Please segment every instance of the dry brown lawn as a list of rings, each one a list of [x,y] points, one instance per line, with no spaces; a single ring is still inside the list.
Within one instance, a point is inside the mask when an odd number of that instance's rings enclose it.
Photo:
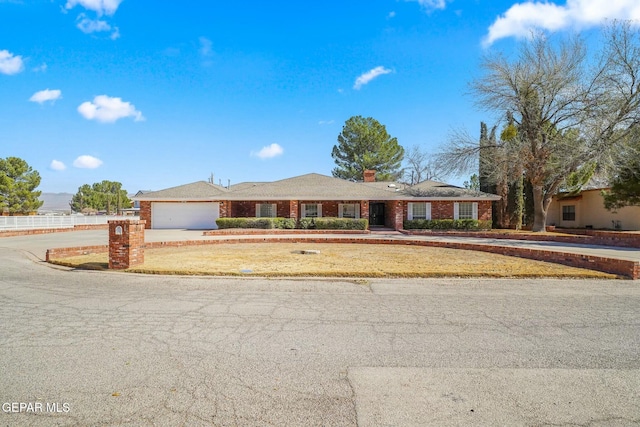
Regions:
[[[149,249],[145,251],[145,264],[125,271],[134,272],[164,274],[199,275],[309,276],[346,277],[549,277],[616,278],[611,274],[550,263],[475,251],[442,248],[394,245],[306,243],[244,243],[238,244],[197,246],[177,248]],[[104,253],[53,260],[59,264],[86,269],[107,269],[108,255]],[[301,250],[319,250],[320,254],[301,254]]]

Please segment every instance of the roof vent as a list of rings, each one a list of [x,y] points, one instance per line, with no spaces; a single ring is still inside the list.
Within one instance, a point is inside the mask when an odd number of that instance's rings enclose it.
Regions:
[[[392,183],[388,185],[388,187],[393,188],[397,187],[396,186],[396,184]]]

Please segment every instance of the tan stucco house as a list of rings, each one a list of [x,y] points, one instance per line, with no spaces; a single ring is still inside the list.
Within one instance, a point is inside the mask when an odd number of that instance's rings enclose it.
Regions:
[[[553,225],[564,228],[583,228],[629,230],[640,230],[640,206],[634,206],[626,207],[611,211],[605,209],[602,193],[603,189],[586,189],[575,195],[561,195],[554,196],[548,210],[547,219],[547,225]]]

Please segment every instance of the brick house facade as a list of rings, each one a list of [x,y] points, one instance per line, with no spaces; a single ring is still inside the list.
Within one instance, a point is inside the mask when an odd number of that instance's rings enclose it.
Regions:
[[[348,211],[350,216],[369,219],[370,227],[378,226],[398,230],[403,228],[404,221],[411,218],[412,204],[420,204],[423,210],[428,210],[427,219],[457,219],[459,206],[465,205],[467,218],[469,219],[470,205],[473,205],[473,219],[490,222],[492,217],[491,202],[499,199],[499,196],[465,189],[447,184],[430,181],[411,186],[395,183],[374,182],[375,175],[368,171],[365,182],[357,183],[317,174],[310,174],[269,183],[240,184],[226,188],[203,182],[195,183],[156,192],[146,193],[139,198],[141,220],[146,221],[146,228],[155,228],[153,203],[162,205],[173,204],[188,213],[192,202],[194,208],[205,203],[215,204],[217,218],[262,216],[258,210],[262,210],[270,216],[299,219],[306,216],[306,212],[323,217],[346,217],[343,213]],[[263,205],[270,205],[266,211]]]

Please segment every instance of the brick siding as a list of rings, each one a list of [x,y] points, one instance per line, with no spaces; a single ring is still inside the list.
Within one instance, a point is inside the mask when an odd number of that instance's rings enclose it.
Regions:
[[[146,221],[145,228],[147,229],[151,229],[152,225],[151,205],[152,201],[140,201],[139,216],[141,221]]]
[[[454,203],[466,203],[464,202],[473,203],[477,201],[460,200],[461,201],[430,201],[431,207],[431,219],[437,220],[444,219],[454,219]],[[492,221],[492,201],[478,201],[478,220],[483,221]],[[408,219],[408,207],[409,201],[405,201],[403,209],[403,218]]]

